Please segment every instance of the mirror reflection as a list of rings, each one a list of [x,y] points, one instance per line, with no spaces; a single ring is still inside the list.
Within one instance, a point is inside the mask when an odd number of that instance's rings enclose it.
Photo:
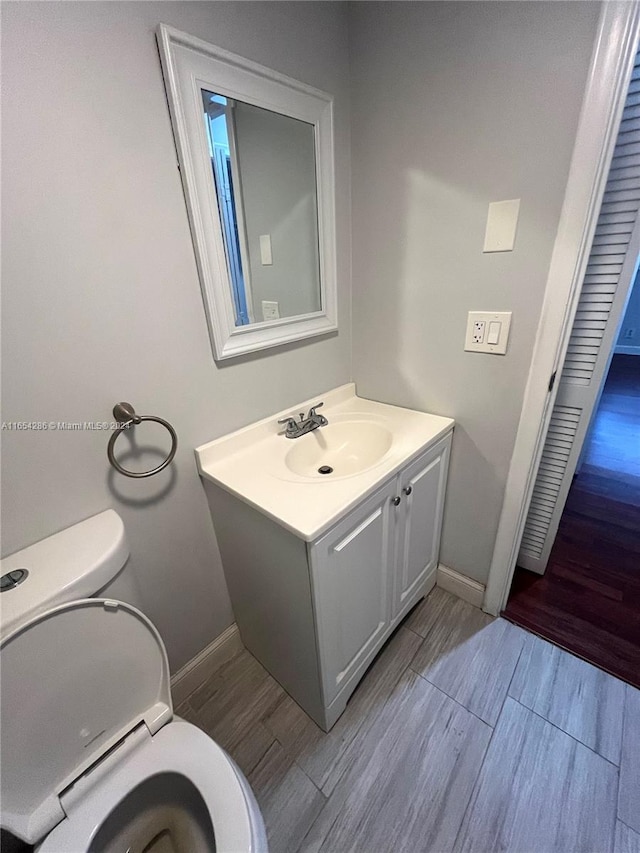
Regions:
[[[202,89],[201,93],[214,182],[225,248],[236,327],[321,311],[320,273],[314,125]]]

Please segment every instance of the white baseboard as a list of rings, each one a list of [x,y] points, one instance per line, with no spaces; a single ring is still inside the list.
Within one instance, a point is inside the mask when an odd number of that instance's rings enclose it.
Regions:
[[[483,603],[485,591],[485,585],[465,576],[458,572],[439,563],[437,573],[437,585],[445,590],[471,604],[476,607],[481,608]]]
[[[225,663],[240,652],[244,647],[240,637],[237,625],[234,623],[222,633],[171,677],[171,690],[174,707],[185,701],[192,692],[209,678]]]

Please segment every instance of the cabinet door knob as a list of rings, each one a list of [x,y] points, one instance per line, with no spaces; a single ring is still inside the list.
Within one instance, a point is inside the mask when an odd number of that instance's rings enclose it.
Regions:
[[[399,496],[395,496],[392,500],[392,502],[394,506],[398,506],[399,505],[401,501],[401,497]]]
[[[414,488],[410,485],[403,489],[404,494],[408,496],[412,494],[413,489]]]

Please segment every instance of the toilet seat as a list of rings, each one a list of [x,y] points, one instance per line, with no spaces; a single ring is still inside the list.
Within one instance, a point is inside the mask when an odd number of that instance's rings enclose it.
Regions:
[[[195,726],[182,720],[175,720],[165,726],[153,736],[146,736],[129,754],[83,792],[69,809],[67,817],[53,829],[37,849],[38,853],[58,853],[62,850],[85,853],[104,822],[129,793],[147,780],[165,773],[180,774],[194,785],[208,809],[214,829],[216,853],[259,853],[267,850],[266,838],[256,802],[250,789],[234,763],[221,747]]]
[[[153,735],[173,717],[167,654],[156,627],[141,612],[130,605],[110,599],[83,599],[66,603],[35,616],[1,639],[2,691],[0,695],[2,772],[0,779],[3,827],[30,844],[37,844],[66,816],[61,801],[70,787],[141,724]]]
[[[95,849],[92,840],[126,798],[140,786],[149,792],[158,779],[169,774],[187,781],[212,823],[218,853],[252,853],[267,850],[263,821],[249,785],[228,755],[198,727],[173,719],[168,660],[160,635],[145,615],[130,605],[110,599],[81,599],[38,614],[0,640],[3,688],[0,698],[3,725],[0,731],[3,763],[0,784],[3,827],[44,853]],[[183,826],[190,826],[189,796],[173,800]]]

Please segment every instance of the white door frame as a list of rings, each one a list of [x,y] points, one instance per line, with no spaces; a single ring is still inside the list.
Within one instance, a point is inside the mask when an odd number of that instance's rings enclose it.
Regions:
[[[548,275],[544,298],[522,410],[510,466],[483,606],[486,612],[496,616],[506,605],[531,497],[558,386],[549,390],[550,380],[555,371],[559,375],[566,353],[601,204],[640,35],[640,7],[638,1],[622,2],[615,1],[603,3],[572,156],[566,190]]]

